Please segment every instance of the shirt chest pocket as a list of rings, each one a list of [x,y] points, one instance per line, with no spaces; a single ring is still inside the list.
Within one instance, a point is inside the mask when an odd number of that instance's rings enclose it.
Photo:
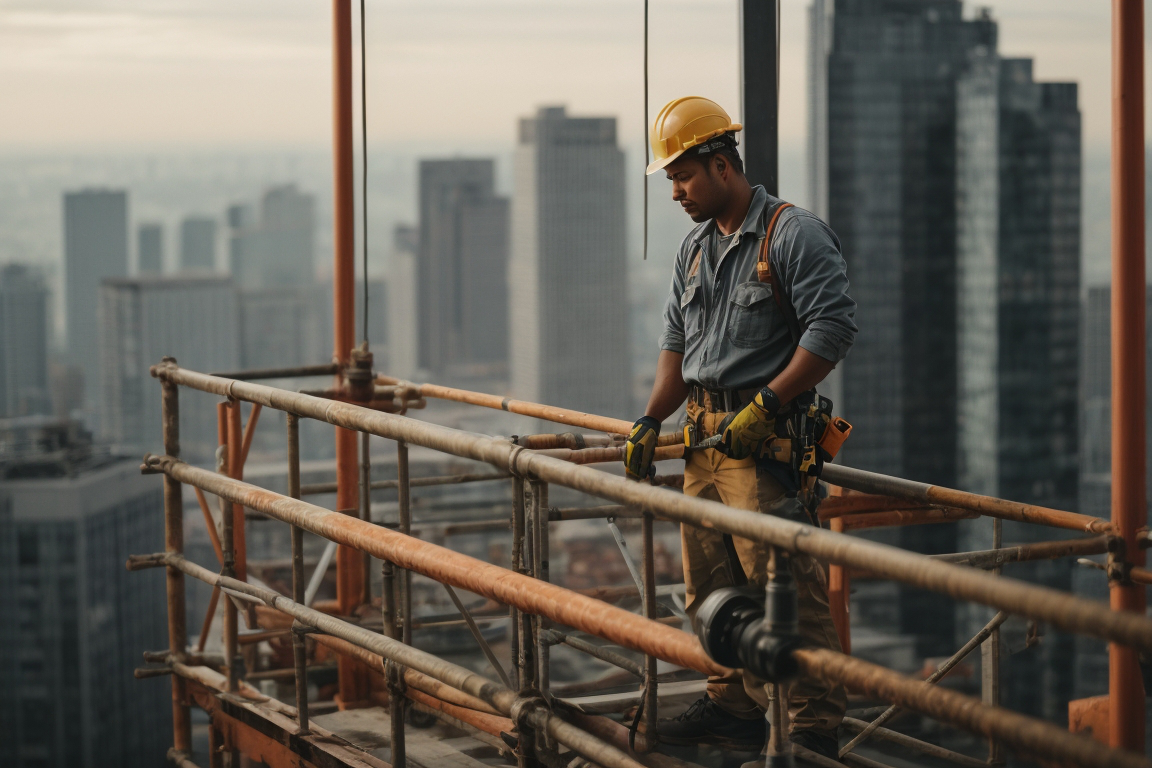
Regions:
[[[767,283],[752,281],[737,285],[729,304],[727,331],[728,339],[735,346],[748,348],[758,346],[766,342],[776,328],[778,310],[775,303],[772,286]]]
[[[702,297],[697,278],[693,277],[681,295],[680,305],[684,326],[684,334],[686,343],[690,342],[699,337],[702,331],[703,316]]]

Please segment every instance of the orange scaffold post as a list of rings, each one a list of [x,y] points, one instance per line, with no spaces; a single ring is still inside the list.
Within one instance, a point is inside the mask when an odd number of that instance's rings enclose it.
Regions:
[[[333,275],[334,297],[334,360],[338,365],[336,387],[344,386],[344,370],[348,367],[355,342],[355,310],[353,126],[352,81],[352,0],[333,0],[333,158],[334,180],[334,252]],[[335,446],[337,473],[337,509],[355,515],[358,508],[358,455],[356,432],[336,427]],[[365,575],[361,555],[349,547],[341,546],[337,553],[337,601],[341,615],[350,615],[362,598]],[[339,663],[339,700],[342,707],[364,701],[367,697],[366,680],[356,672],[352,660],[341,657]]]
[[[1145,557],[1137,539],[1138,530],[1146,524],[1145,435],[1145,347],[1144,120],[1144,35],[1143,0],[1113,0],[1112,85],[1112,289],[1111,294],[1112,520],[1115,531],[1123,540],[1122,557],[1109,559],[1110,600],[1113,610],[1145,613],[1145,587],[1131,582],[1127,568],[1144,566]],[[1114,643],[1109,645],[1109,744],[1139,752],[1144,752],[1145,702],[1137,649]]]

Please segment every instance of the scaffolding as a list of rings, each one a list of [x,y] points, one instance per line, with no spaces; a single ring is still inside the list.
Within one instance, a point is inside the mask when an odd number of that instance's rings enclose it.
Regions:
[[[406,710],[416,708],[476,736],[522,768],[577,766],[583,761],[608,768],[682,768],[684,762],[656,751],[662,681],[656,670],[659,659],[706,675],[724,672],[675,618],[659,616],[654,561],[654,525],[659,521],[710,527],[784,552],[809,554],[830,564],[830,605],[845,653],[804,647],[793,653],[801,673],[886,702],[871,722],[846,717],[845,727],[858,732],[835,761],[779,741],[783,728],[774,728],[775,746],[824,766],[879,766],[855,750],[870,738],[886,739],[917,754],[963,766],[1000,764],[1004,749],[1063,766],[1152,767],[1143,755],[1144,699],[1137,654],[1152,653],[1152,621],[1144,616],[1145,505],[1144,468],[1143,6],[1141,0],[1114,0],[1113,165],[1113,401],[1128,404],[1113,410],[1113,518],[1109,521],[828,465],[822,477],[835,491],[819,511],[827,530],[679,494],[682,476],[658,476],[652,484],[632,482],[585,465],[620,460],[629,424],[595,415],[377,375],[366,344],[356,347],[354,325],[351,2],[334,0],[335,331],[333,363],[301,369],[210,374],[186,370],[167,357],[151,370],[162,389],[163,454],[146,456],[141,469],[164,476],[165,551],[131,557],[128,569],[166,569],[169,648],[148,653],[137,676],[171,675],[174,739],[170,762],[192,767],[191,706],[210,714],[208,766],[239,765],[238,756],[276,766],[384,766],[366,750],[310,721],[306,676],[310,657],[319,645],[337,654],[340,707],[387,706],[391,766],[406,765]],[[999,628],[1011,614],[1111,643],[1107,743],[999,707]],[[849,577],[854,570],[996,609],[996,616],[923,682],[850,656]],[[603,600],[606,590],[568,590],[549,581],[551,523],[565,520],[639,518],[643,537],[637,564],[620,541],[642,603],[638,615]],[[511,568],[484,562],[412,536],[411,488],[473,482],[508,482],[512,488],[511,518],[452,522],[461,530],[510,530]],[[550,649],[558,643],[598,658],[636,678],[643,727],[634,731],[573,706],[550,690]],[[411,577],[415,572],[442,584],[500,680],[493,680],[414,647]],[[991,517],[993,549],[929,557],[851,537],[852,529],[941,522]],[[1113,604],[1109,607],[999,575],[1004,563],[1105,553]],[[488,437],[419,421],[406,414],[432,398],[521,414],[599,433]],[[291,595],[256,585],[247,579],[246,508],[291,526]],[[254,639],[287,632],[292,637],[296,706],[268,698],[248,683],[239,627],[241,613]],[[217,472],[180,461],[179,389],[218,395],[219,440],[225,458]],[[244,463],[263,408],[286,413],[287,489],[283,495],[243,481]],[[913,710],[989,740],[989,759],[981,761],[882,727],[901,709]],[[335,426],[336,482],[300,485],[299,419],[313,419]],[[304,531],[336,544],[337,598],[333,605],[312,607],[304,571]],[[220,568],[216,572],[184,558],[183,486],[194,488]],[[456,590],[478,594],[501,606],[512,630],[506,670]],[[409,445],[489,465],[489,471],[413,479],[409,470]],[[1003,548],[1000,531],[1003,519],[1082,532],[1081,538]],[[983,655],[980,700],[934,685],[978,647]],[[185,576],[213,585],[210,608],[197,642],[190,645],[185,610]],[[384,486],[397,489],[400,521],[396,530],[370,522],[370,491]],[[368,436],[396,442],[396,480],[372,481]],[[287,375],[336,375],[329,388],[297,393],[256,382]],[[372,602],[368,558],[381,563],[380,631],[357,619],[357,608]],[[550,507],[550,487],[572,489],[607,503],[583,510]],[[204,652],[216,605],[223,599],[222,656]],[[302,500],[304,495],[334,491],[337,512]],[[205,493],[221,498],[224,511],[219,536]],[[665,438],[656,460],[682,457],[683,446]],[[611,645],[643,654],[642,664],[613,650]],[[247,425],[242,423],[242,403],[251,404]],[[776,725],[788,708],[775,706]]]

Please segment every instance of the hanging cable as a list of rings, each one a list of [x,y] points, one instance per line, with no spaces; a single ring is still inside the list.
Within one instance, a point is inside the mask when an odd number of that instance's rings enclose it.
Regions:
[[[644,106],[643,114],[644,128],[642,135],[644,150],[644,156],[645,174],[643,178],[643,259],[647,260],[648,250],[648,211],[649,207],[647,166],[649,162],[648,121],[649,107],[649,54],[648,50],[649,40],[649,0],[644,0],[644,20],[643,27],[644,31],[643,48]]]
[[[366,67],[365,0],[360,1],[361,72],[361,104],[362,156],[362,205],[363,315],[363,339],[366,344],[369,338],[369,295],[368,272],[368,168],[367,135]]]

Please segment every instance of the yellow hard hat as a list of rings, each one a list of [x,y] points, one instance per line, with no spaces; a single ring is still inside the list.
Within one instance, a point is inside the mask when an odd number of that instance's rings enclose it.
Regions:
[[[715,102],[701,97],[691,96],[673,100],[663,107],[652,126],[650,141],[654,159],[647,167],[646,174],[650,175],[664,168],[687,150],[724,133],[738,131],[743,127],[739,124],[732,122],[726,111]]]

